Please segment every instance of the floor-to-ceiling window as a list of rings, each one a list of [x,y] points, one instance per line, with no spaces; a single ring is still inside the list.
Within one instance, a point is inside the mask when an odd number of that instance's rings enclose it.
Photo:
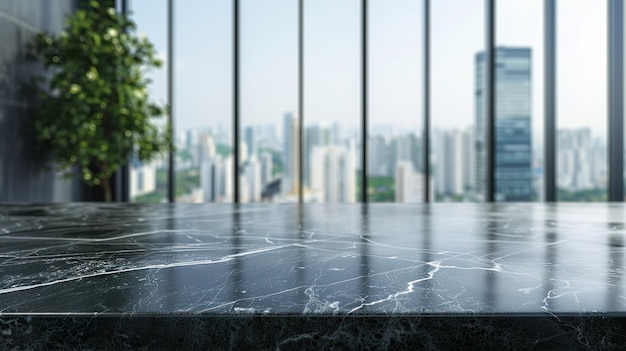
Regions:
[[[432,169],[431,182],[434,193],[433,201],[481,201],[485,192],[485,128],[483,100],[485,31],[485,9],[483,0],[431,0],[431,43],[432,47],[431,72],[431,165]]]
[[[360,159],[361,139],[361,0],[336,1],[332,0],[317,0],[304,2],[304,89],[303,192],[303,201],[308,202],[352,202],[359,201],[360,196],[358,192],[361,167]]]
[[[558,2],[557,15],[557,105],[557,166],[556,171],[557,201],[605,201],[607,197],[607,38],[607,1],[568,0]]]
[[[298,2],[294,0],[287,1],[281,0],[262,1],[252,0],[240,0],[240,7],[240,117],[239,164],[239,202],[297,202],[300,183],[299,168],[299,155],[298,76]]]
[[[174,86],[174,108],[176,141],[175,166],[176,201],[181,202],[232,202],[233,191],[232,140],[232,6],[229,1],[209,0],[176,0],[174,4],[174,39],[175,43]]]
[[[430,170],[424,169],[423,155],[424,87],[424,2],[368,0],[366,48],[363,52],[362,1],[302,1],[302,42],[299,37],[300,0],[263,2],[239,0],[239,91],[233,92],[233,2],[187,0],[174,2],[174,104],[176,201],[199,202],[234,202],[234,183],[238,183],[239,202],[297,202],[300,196],[306,202],[352,202],[361,200],[362,150],[367,150],[368,199],[375,202],[424,202],[425,172],[429,171],[432,201],[484,201],[490,172],[493,176],[494,201],[544,201],[544,34],[544,1],[496,0],[494,18],[494,168],[486,170],[488,143],[486,61],[486,1],[430,0],[430,91]],[[555,153],[557,201],[606,201],[608,174],[607,105],[607,3],[573,0],[559,3],[556,13],[556,110]],[[167,199],[167,159],[146,166],[131,159],[131,198],[136,201],[163,201]],[[132,0],[130,7],[140,30],[154,42],[161,56],[167,59],[167,1]],[[167,96],[166,68],[151,73],[153,98],[163,103]],[[233,145],[233,100],[238,101],[239,144]],[[233,164],[235,149],[239,149],[238,175]],[[367,140],[362,140],[362,126],[367,126]],[[362,80],[365,53],[367,80]]]
[[[392,202],[411,203],[424,201],[424,181],[422,132],[423,124],[423,51],[424,7],[422,1],[397,0],[370,0],[369,31],[369,106],[368,161],[368,199],[373,202]]]
[[[147,78],[152,81],[149,87],[149,96],[153,101],[162,105],[167,105],[167,50],[168,46],[167,37],[167,19],[168,11],[167,0],[133,0],[129,2],[130,15],[137,25],[137,31],[141,36],[145,36],[155,47],[158,57],[163,63],[162,67],[147,72]],[[130,155],[129,164],[130,179],[129,186],[129,199],[134,202],[166,202],[168,198],[168,160],[166,155],[152,162],[147,163],[139,161],[134,155]],[[164,127],[165,119],[161,119],[158,124]]]

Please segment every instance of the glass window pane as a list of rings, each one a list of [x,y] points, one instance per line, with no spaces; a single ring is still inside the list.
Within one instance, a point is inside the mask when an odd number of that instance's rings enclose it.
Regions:
[[[543,0],[499,0],[496,7],[496,36],[497,40],[496,57],[496,134],[495,196],[496,201],[536,201],[543,198],[542,172],[543,166],[543,26]]]
[[[557,200],[562,201],[605,201],[607,197],[607,149],[606,145],[607,95],[607,1],[569,0],[558,2],[557,13],[557,145]]]
[[[177,152],[175,170],[176,202],[231,202],[233,190],[232,163],[232,2],[216,0],[176,0],[174,4],[175,75],[174,86],[174,111]],[[194,37],[202,38],[201,42],[188,39]]]
[[[484,50],[485,9],[483,0],[431,0],[431,118],[432,122],[431,145],[431,162],[432,168],[431,181],[435,201],[475,201],[483,199],[484,189],[484,170],[482,149],[485,135],[482,120],[482,95],[479,88],[482,83],[482,66],[477,63],[478,54]]]
[[[369,10],[369,101],[368,192],[369,200],[373,202],[422,202],[424,178],[422,145],[423,107],[423,3],[419,1],[405,0],[371,0]]]
[[[163,105],[167,105],[167,0],[134,0],[130,2],[131,15],[137,26],[138,35],[145,35],[155,47],[158,56],[164,63],[162,67],[148,72],[147,76],[152,82],[149,88],[149,95],[152,101]],[[166,155],[150,163],[143,163],[131,156],[130,165],[130,200],[134,202],[167,202],[167,169],[168,157]],[[165,118],[160,118],[161,126],[165,122]]]
[[[240,201],[244,203],[265,201],[280,202],[296,202],[298,198],[299,177],[298,168],[298,84],[298,14],[297,1],[272,0],[261,1],[255,0],[242,0],[240,4],[240,60],[241,64],[240,79],[241,94],[240,99],[241,122],[240,139]]]
[[[304,141],[304,185],[304,200],[308,202],[354,202],[359,200],[358,186],[360,163],[361,77],[361,2],[357,0],[342,1],[328,0],[304,1],[304,76],[304,118],[305,122]]]

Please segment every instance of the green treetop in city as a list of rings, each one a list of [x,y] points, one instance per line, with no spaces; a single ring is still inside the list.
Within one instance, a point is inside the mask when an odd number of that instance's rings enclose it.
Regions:
[[[111,201],[111,177],[117,169],[128,161],[130,155],[143,162],[147,162],[172,149],[170,127],[166,122],[161,129],[153,123],[153,119],[165,117],[167,107],[151,102],[147,93],[150,80],[145,77],[147,71],[162,65],[152,44],[144,37],[137,37],[135,23],[124,16],[119,15],[114,8],[108,8],[92,0],[88,5],[78,10],[68,17],[65,30],[58,35],[39,33],[29,48],[29,56],[42,62],[47,72],[46,76],[33,79],[26,88],[34,98],[35,114],[32,124],[39,150],[49,152],[58,169],[70,176],[72,167],[79,166],[82,181],[91,186],[99,186],[103,188],[106,201]]]

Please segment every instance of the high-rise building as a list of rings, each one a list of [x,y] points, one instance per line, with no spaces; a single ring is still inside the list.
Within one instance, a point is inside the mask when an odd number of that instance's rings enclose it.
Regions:
[[[299,190],[299,169],[298,165],[299,149],[299,125],[297,115],[293,113],[286,113],[284,117],[283,130],[283,171],[281,189],[282,193],[289,194],[297,194]]]
[[[416,203],[422,201],[423,194],[423,174],[414,172],[411,161],[399,161],[396,163],[395,176],[394,175],[395,183],[395,202],[402,203]]]
[[[260,202],[261,200],[262,189],[261,172],[261,166],[255,155],[251,156],[246,165],[245,174],[246,175],[249,193],[249,202]]]
[[[212,202],[221,201],[224,195],[224,184],[225,180],[224,178],[225,174],[224,163],[219,155],[207,159],[202,162],[200,170],[200,184],[203,191],[203,198],[205,202]]]
[[[247,148],[247,153],[248,157],[252,157],[252,156],[257,154],[257,149],[256,132],[254,127],[250,126],[249,126],[245,128],[245,140]]]
[[[607,177],[606,148],[599,139],[592,139],[591,128],[581,128],[579,129],[563,129],[558,131],[557,136],[557,184],[559,188],[576,191],[595,188],[602,188],[606,186]]]
[[[156,168],[154,164],[150,163],[144,163],[133,158],[131,159],[132,165],[130,168],[130,197],[132,198],[150,193],[156,191]]]
[[[495,52],[495,102],[496,106],[495,117],[495,163],[494,167],[495,197],[496,201],[531,201],[532,189],[531,107],[531,48],[496,47]],[[476,55],[476,110],[475,153],[476,189],[478,198],[483,199],[485,188],[485,137],[484,92],[485,53],[481,52]]]
[[[260,160],[261,172],[261,183],[263,187],[269,183],[273,178],[272,174],[273,164],[272,158],[271,154],[267,153],[268,152],[264,152],[259,155]]]
[[[463,185],[464,189],[473,189],[474,185],[474,177],[475,173],[474,168],[475,161],[474,152],[474,147],[473,128],[468,126],[463,133],[462,142],[462,153],[463,175]]]
[[[185,133],[185,148],[189,150],[191,150],[196,143],[197,135],[197,131],[194,129],[188,129]]]
[[[212,158],[216,155],[216,147],[215,142],[213,136],[207,133],[204,133],[199,136],[198,140],[198,144],[196,154],[196,163],[200,166],[206,161]]]
[[[304,169],[304,182],[306,186],[310,187],[310,179],[309,179],[311,163],[311,156],[314,148],[320,146],[327,146],[331,144],[331,135],[332,137],[331,129],[327,125],[321,124],[315,124],[307,127],[305,133],[305,150]]]
[[[383,177],[391,175],[389,169],[388,154],[387,143],[384,136],[380,135],[369,136],[368,153],[368,159],[369,175],[376,177]]]
[[[251,155],[248,153],[248,149],[247,142],[242,140],[240,140],[239,147],[239,154],[240,160],[239,158],[240,165],[243,165],[244,161],[245,163]]]
[[[319,202],[355,202],[356,188],[355,157],[352,149],[337,145],[316,147],[312,153],[312,164],[310,177],[311,181],[311,191],[317,198]]]
[[[463,149],[464,133],[458,130],[454,129],[453,130],[439,131],[434,135],[436,158],[435,157],[437,186],[437,193],[444,195],[462,195],[464,192],[464,183],[465,173],[470,171],[464,167],[468,165],[463,158],[465,154]]]
[[[224,202],[232,202],[233,200],[234,181],[233,172],[233,158],[232,154],[225,158],[223,163],[224,173],[224,179],[222,192],[225,194],[224,197]]]

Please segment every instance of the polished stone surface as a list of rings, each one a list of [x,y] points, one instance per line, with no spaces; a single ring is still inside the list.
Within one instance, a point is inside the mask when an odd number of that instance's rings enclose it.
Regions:
[[[41,316],[73,317],[96,316],[101,324],[112,318],[143,320],[154,333],[159,317],[168,317],[167,323],[206,331],[206,325],[233,330],[232,323],[259,323],[255,330],[274,323],[280,324],[283,331],[298,327],[298,318],[308,320],[305,324],[336,331],[356,322],[352,335],[372,322],[376,331],[390,324],[396,336],[399,322],[404,334],[416,336],[440,322],[439,330],[480,332],[494,340],[503,333],[497,326],[511,324],[526,331],[514,332],[515,328],[507,328],[505,335],[526,335],[528,340],[549,340],[567,348],[589,345],[590,340],[608,347],[626,339],[622,319],[626,308],[626,289],[623,277],[626,207],[622,204],[449,204],[421,205],[202,205],[69,204],[63,205],[0,205],[0,317],[6,327],[2,335],[29,335]],[[309,335],[316,348],[327,333],[298,331],[297,335]],[[550,325],[535,332],[532,325]],[[280,342],[294,336],[286,331]],[[63,330],[70,330],[67,320],[63,319]]]

